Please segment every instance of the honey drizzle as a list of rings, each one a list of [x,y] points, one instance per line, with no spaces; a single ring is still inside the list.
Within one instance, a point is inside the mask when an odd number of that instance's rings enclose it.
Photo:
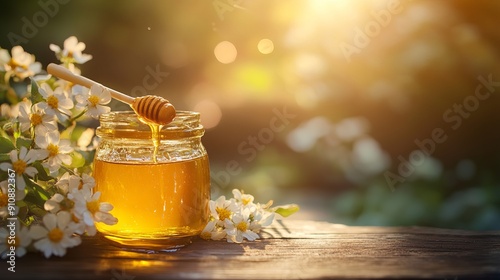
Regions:
[[[154,149],[153,152],[153,161],[154,163],[158,163],[157,159],[159,147],[160,145],[160,131],[163,126],[149,121],[143,118],[138,115],[138,119],[143,123],[149,126],[151,130],[151,137],[153,144]]]

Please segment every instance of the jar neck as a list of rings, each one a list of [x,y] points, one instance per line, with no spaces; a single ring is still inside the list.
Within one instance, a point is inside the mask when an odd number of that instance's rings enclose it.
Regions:
[[[146,124],[140,121],[134,111],[118,111],[101,115],[100,120],[100,125],[96,131],[96,135],[102,138],[118,138],[141,139],[151,139],[151,128]],[[200,115],[198,112],[186,111],[177,111],[176,116],[171,123],[160,127],[160,140],[180,140],[192,138],[200,138],[204,133],[204,129],[200,121]]]

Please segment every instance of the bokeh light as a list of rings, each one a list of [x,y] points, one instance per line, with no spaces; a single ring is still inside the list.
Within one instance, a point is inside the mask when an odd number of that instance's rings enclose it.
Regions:
[[[257,47],[258,47],[259,52],[260,52],[263,54],[269,54],[273,52],[274,50],[274,42],[269,39],[264,39],[260,40]]]
[[[227,41],[222,41],[215,47],[214,52],[216,59],[220,62],[224,64],[228,64],[234,62],[237,56],[237,50],[235,46],[231,42]]]
[[[220,107],[214,102],[210,100],[202,100],[194,106],[193,111],[199,112],[201,115],[201,122],[205,129],[209,129],[214,127],[218,125],[222,117],[222,113]]]

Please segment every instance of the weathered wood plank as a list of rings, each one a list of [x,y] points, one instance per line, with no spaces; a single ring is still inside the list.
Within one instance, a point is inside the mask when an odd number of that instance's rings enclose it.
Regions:
[[[291,220],[278,222],[262,233],[262,240],[240,244],[199,240],[194,240],[193,244],[174,253],[148,254],[125,251],[108,245],[98,238],[86,238],[83,245],[69,250],[65,257],[46,259],[37,254],[31,254],[17,260],[16,273],[9,273],[4,262],[0,268],[2,279],[141,279],[308,279],[399,278],[460,279],[500,279],[500,232],[476,232],[414,227],[349,227],[321,222]]]

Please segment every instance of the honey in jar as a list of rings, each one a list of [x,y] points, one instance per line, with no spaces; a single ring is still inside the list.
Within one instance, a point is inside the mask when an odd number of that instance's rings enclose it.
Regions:
[[[126,248],[151,251],[170,251],[175,250],[189,243],[191,238],[202,231],[208,220],[208,204],[210,197],[210,177],[208,156],[201,140],[204,130],[200,122],[200,116],[197,112],[179,111],[171,123],[161,127],[156,134],[152,132],[151,128],[139,120],[135,112],[112,112],[101,116],[97,134],[101,138],[94,160],[94,175],[96,182],[96,190],[101,192],[101,200],[111,203],[114,207],[111,213],[118,219],[118,223],[111,226],[100,223],[96,225],[102,236],[113,244]]]

